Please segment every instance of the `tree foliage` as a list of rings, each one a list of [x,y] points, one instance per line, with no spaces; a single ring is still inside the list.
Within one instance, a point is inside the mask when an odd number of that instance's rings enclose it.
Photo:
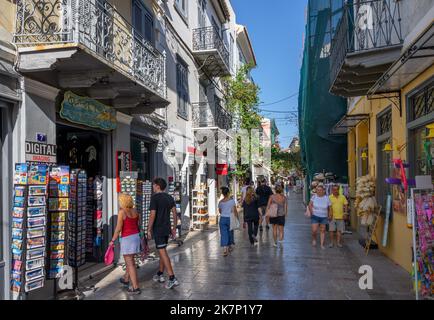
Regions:
[[[292,170],[296,170],[298,172],[302,170],[301,155],[300,151],[296,152],[284,152],[275,146],[272,146],[272,169],[275,174],[279,174],[283,176],[288,176]]]

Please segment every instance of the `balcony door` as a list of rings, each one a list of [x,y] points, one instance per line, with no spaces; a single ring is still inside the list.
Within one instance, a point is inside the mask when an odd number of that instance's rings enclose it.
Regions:
[[[132,4],[133,14],[133,26],[137,34],[152,44],[154,44],[154,19],[153,15],[145,6],[142,0],[133,0]]]
[[[199,0],[198,11],[198,28],[205,28],[206,26],[206,0]]]

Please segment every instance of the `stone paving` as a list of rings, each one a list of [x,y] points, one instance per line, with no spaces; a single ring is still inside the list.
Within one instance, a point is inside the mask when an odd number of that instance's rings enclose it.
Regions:
[[[258,247],[252,247],[248,241],[247,230],[236,231],[236,248],[230,256],[223,257],[219,242],[219,233],[216,227],[204,232],[191,232],[183,246],[169,251],[176,275],[182,285],[171,290],[165,289],[163,284],[153,283],[152,278],[158,267],[158,261],[149,263],[139,269],[139,278],[142,291],[141,295],[129,296],[117,280],[122,274],[121,268],[117,268],[95,284],[95,292],[86,293],[86,299],[129,299],[133,300],[148,299],[187,299],[191,300],[202,299],[245,300],[253,299],[278,300],[307,299],[339,299],[343,300],[354,299],[414,299],[410,274],[376,250],[372,250],[367,257],[358,242],[356,234],[344,236],[345,243],[343,248],[313,248],[310,243],[310,220],[304,217],[304,209],[300,195],[292,194],[289,200],[289,213],[285,229],[285,239],[283,249],[273,247],[271,230],[261,233]],[[358,270],[361,265],[369,265],[373,267],[374,283],[372,290],[361,290],[358,285],[359,277]]]

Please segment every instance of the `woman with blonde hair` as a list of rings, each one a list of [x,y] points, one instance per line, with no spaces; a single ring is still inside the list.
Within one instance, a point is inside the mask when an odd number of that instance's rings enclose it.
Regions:
[[[283,194],[283,188],[278,184],[275,189],[276,193],[270,197],[268,202],[267,209],[267,213],[269,210],[271,205],[273,204],[277,205],[277,217],[270,217],[270,223],[273,228],[273,237],[274,241],[273,246],[277,248],[279,244],[281,249],[283,249],[284,232],[285,218],[288,213],[288,203],[287,199]],[[277,239],[279,235],[279,240]]]
[[[139,215],[134,208],[134,203],[131,196],[123,193],[119,195],[119,202],[120,208],[118,216],[116,228],[112,239],[109,245],[113,245],[116,240],[117,240],[121,234],[120,245],[120,250],[124,258],[126,265],[126,271],[124,277],[119,280],[124,286],[129,286],[128,293],[135,294],[140,294],[141,290],[139,289],[137,273],[134,257],[136,254],[140,252],[140,240],[139,219]]]
[[[243,209],[244,221],[247,225],[249,238],[251,245],[256,245],[258,241],[257,237],[259,222],[259,212],[258,208],[259,208],[257,199],[255,193],[254,189],[250,186],[246,189],[246,194],[242,205]]]

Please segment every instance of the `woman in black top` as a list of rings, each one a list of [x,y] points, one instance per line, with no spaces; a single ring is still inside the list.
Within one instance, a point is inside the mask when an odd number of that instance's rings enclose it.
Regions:
[[[252,187],[248,187],[246,193],[244,200],[242,205],[244,214],[244,221],[248,227],[248,232],[250,243],[255,246],[259,240],[256,239],[258,231],[259,219],[258,202],[254,193],[254,189]]]

